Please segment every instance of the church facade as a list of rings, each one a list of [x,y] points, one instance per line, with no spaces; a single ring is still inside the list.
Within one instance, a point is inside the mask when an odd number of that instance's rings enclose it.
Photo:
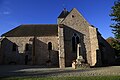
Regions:
[[[35,24],[21,25],[1,35],[0,44],[0,63],[3,64],[24,64],[33,65],[48,66],[64,68],[72,65],[72,62],[78,60],[82,60],[82,63],[88,64],[91,66],[100,66],[109,64],[113,64],[115,61],[115,56],[114,51],[112,48],[101,35],[98,30],[98,29],[88,23],[84,18],[78,11],[77,9],[73,8],[69,13],[65,8],[58,17],[57,22],[57,24]]]

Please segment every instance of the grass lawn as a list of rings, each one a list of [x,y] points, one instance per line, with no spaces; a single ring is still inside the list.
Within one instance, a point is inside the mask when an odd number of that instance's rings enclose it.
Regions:
[[[120,76],[92,76],[88,77],[82,76],[78,76],[80,77],[46,77],[42,78],[38,77],[14,77],[2,78],[1,76],[0,80],[120,80]]]

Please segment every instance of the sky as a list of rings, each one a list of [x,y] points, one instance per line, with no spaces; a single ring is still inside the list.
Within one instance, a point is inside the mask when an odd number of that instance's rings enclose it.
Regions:
[[[69,11],[71,11],[72,8],[76,8],[90,24],[95,26],[99,31],[105,39],[109,37],[114,37],[114,35],[113,35],[110,27],[109,27],[111,23],[112,25],[111,17],[109,15],[111,11],[111,7],[114,5],[114,1],[116,0],[0,0],[0,35],[1,35],[6,32],[7,32],[12,29],[22,24],[56,24],[57,22],[57,18],[63,9],[65,8]]]

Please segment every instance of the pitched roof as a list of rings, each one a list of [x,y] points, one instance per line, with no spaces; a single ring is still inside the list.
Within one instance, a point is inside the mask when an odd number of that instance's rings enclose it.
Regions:
[[[69,13],[65,8],[58,17],[59,18],[65,18]]]
[[[13,37],[18,37],[31,36],[57,36],[58,34],[58,25],[56,24],[37,24],[33,25],[35,24],[31,24],[29,25],[21,25],[13,29],[2,35],[0,36]]]
[[[3,39],[5,38],[0,38],[0,43]]]

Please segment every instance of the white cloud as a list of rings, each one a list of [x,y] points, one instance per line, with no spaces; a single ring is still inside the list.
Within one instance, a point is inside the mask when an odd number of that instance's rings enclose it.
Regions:
[[[7,0],[4,0],[1,7],[0,8],[0,15],[7,15],[11,14],[11,10],[9,6],[10,4],[11,3]]]
[[[5,11],[1,14],[8,15],[11,13],[9,11]]]
[[[8,15],[12,13],[9,11],[0,11],[0,15]]]

